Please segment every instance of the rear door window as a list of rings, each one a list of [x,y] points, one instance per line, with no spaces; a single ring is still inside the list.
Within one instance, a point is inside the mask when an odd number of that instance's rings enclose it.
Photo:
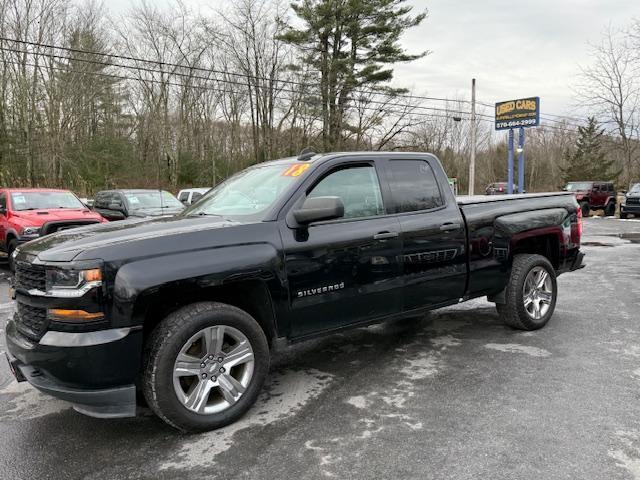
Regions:
[[[423,160],[392,160],[388,163],[390,168],[389,185],[394,202],[393,209],[394,213],[402,213],[429,210],[444,205],[444,200],[434,173],[429,163]]]

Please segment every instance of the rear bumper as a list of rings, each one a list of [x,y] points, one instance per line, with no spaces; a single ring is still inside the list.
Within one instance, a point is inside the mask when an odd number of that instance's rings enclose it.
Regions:
[[[26,380],[37,389],[47,394],[71,403],[76,410],[90,416],[102,418],[128,417],[136,415],[136,388],[134,382],[139,366],[142,331],[133,331],[124,337],[109,335],[111,329],[100,332],[90,332],[89,342],[79,342],[77,336],[67,343],[59,343],[68,346],[47,345],[32,342],[18,332],[13,321],[9,321],[6,330],[6,342],[11,364],[18,380]]]
[[[562,266],[557,270],[557,275],[564,273],[573,271],[581,269],[586,266],[583,261],[585,254],[580,251],[576,251],[574,255],[566,258]]]

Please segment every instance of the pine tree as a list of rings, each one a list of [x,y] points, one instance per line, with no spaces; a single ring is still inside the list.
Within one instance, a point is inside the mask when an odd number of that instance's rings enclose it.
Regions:
[[[413,55],[408,53],[400,46],[399,39],[406,30],[420,24],[427,14],[411,15],[412,7],[403,5],[407,0],[302,0],[291,4],[294,13],[304,22],[301,28],[288,26],[281,38],[286,42],[299,47],[303,55],[303,61],[319,71],[319,96],[321,101],[323,125],[323,149],[328,150],[340,148],[343,131],[347,128],[345,117],[353,96],[362,87],[383,87],[387,93],[399,93],[403,91],[381,86],[393,78],[393,70],[390,65],[400,62],[407,62],[423,57],[427,52]]]
[[[579,136],[576,141],[575,150],[565,152],[565,167],[561,169],[563,182],[566,183],[572,181],[615,181],[621,172],[614,169],[614,160],[608,159],[606,154],[603,150],[603,145],[604,129],[600,128],[597,121],[594,117],[589,117],[586,127],[578,127]]]

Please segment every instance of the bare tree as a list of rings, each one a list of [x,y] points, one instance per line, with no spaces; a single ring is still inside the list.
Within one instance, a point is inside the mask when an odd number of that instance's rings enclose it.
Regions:
[[[600,43],[590,46],[592,59],[592,63],[581,68],[580,80],[576,88],[577,96],[582,107],[586,107],[599,117],[599,121],[604,125],[609,133],[619,138],[617,146],[623,160],[625,180],[628,184],[632,180],[638,161],[640,114],[640,95],[639,66],[636,53],[632,49],[629,37],[622,32],[614,30],[610,25],[604,32]]]

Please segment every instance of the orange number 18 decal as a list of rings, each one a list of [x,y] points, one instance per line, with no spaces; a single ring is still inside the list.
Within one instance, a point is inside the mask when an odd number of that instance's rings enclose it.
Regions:
[[[295,164],[291,166],[281,174],[284,176],[296,177],[300,175],[304,172],[310,167],[310,163],[306,163],[302,164]]]

